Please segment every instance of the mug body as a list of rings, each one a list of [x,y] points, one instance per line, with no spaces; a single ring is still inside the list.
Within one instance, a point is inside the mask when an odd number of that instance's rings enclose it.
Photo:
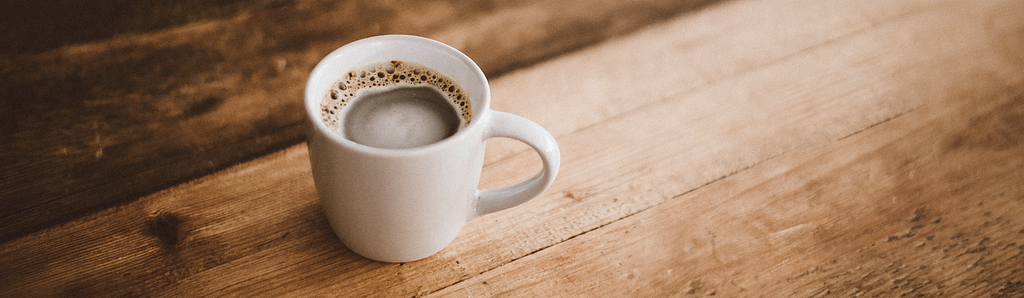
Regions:
[[[473,203],[476,196],[484,154],[486,126],[491,117],[489,107],[490,96],[487,81],[479,67],[459,51],[439,42],[420,37],[400,35],[386,35],[359,40],[337,49],[320,62],[310,76],[305,91],[308,144],[313,176],[322,207],[336,235],[349,249],[368,258],[389,262],[403,262],[421,259],[440,251],[452,241],[466,220],[474,216]],[[452,136],[429,145],[405,149],[383,149],[358,144],[337,134],[321,121],[320,102],[331,86],[351,70],[372,63],[391,60],[411,61],[434,69],[456,81],[470,99],[473,114],[470,122]]]

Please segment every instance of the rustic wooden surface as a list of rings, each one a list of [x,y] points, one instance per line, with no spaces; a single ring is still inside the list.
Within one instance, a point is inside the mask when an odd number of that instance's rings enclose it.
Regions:
[[[133,126],[111,128],[196,137],[195,142],[183,146],[226,144],[236,150],[266,137],[266,146],[220,159],[211,166],[186,169],[194,153],[158,153],[150,172],[175,171],[142,179],[151,186],[118,186],[130,165],[106,168],[114,176],[65,181],[34,172],[13,174],[11,169],[34,169],[51,174],[65,170],[53,167],[55,156],[31,158],[10,153],[53,144],[23,142],[4,146],[3,197],[42,197],[69,182],[102,195],[116,188],[163,189],[138,199],[121,199],[71,221],[51,219],[0,244],[0,296],[144,295],[149,296],[515,296],[916,297],[1018,297],[1024,294],[1024,2],[1009,0],[973,3],[961,1],[732,0],[682,14],[663,12],[665,22],[616,21],[616,12],[644,10],[625,6],[533,4],[484,11],[480,17],[453,24],[439,18],[435,37],[472,53],[493,46],[512,52],[552,45],[521,62],[486,53],[478,60],[491,74],[495,109],[530,117],[553,132],[562,149],[562,172],[550,190],[527,204],[470,221],[448,248],[425,260],[399,264],[372,262],[347,251],[334,237],[318,207],[304,143],[284,148],[288,133],[262,132],[248,121],[273,117],[268,111],[219,120],[247,103],[240,94],[206,109],[202,120],[160,128],[163,120],[132,120]],[[284,59],[288,79],[185,71],[186,78],[165,83],[166,91],[209,79],[192,93],[223,92],[266,83],[254,92],[261,102],[301,90],[304,73],[288,68],[293,54],[311,66],[320,51],[344,42],[311,33],[301,50],[271,50],[264,59]],[[216,35],[259,23],[244,13],[237,17],[141,35],[126,35],[97,43],[100,48],[121,45],[142,57],[159,51],[131,46],[132,37],[157,45],[220,42],[200,33]],[[538,170],[540,160],[522,144],[499,139],[490,141],[481,188],[506,185]],[[90,87],[121,86],[106,106],[96,97],[77,104],[98,111],[137,104],[151,111],[92,112],[92,116],[138,119],[161,105],[176,105],[186,95],[147,102],[138,87],[175,71],[138,81],[120,82],[116,76],[96,79]],[[80,47],[67,46],[40,54],[19,54],[5,61],[3,75],[56,58],[88,74],[96,59],[115,59]],[[587,10],[608,11],[600,20],[548,31],[548,12],[566,12],[587,20]],[[532,41],[587,32],[596,24],[604,27],[567,46]],[[5,131],[22,138],[34,122],[5,121]],[[151,149],[169,144],[159,136],[136,136]],[[79,141],[77,150],[96,155],[95,144]],[[41,80],[58,72],[44,67],[31,77]],[[493,44],[475,44],[474,34],[495,37]],[[120,163],[147,163],[142,151]],[[6,89],[39,92],[27,83]],[[65,195],[51,200],[68,202],[87,197]],[[28,104],[7,103],[27,115]],[[227,59],[217,65],[226,68],[240,60]],[[197,126],[217,136],[193,134]],[[68,108],[45,117],[67,117]],[[123,198],[146,191],[118,191]],[[224,166],[229,168],[181,183]],[[235,165],[254,154],[262,157]]]
[[[0,227],[0,243],[135,199],[257,157],[303,142],[301,91],[310,70],[331,50],[359,38],[388,33],[414,34],[434,38],[458,47],[476,60],[489,76],[494,76],[619,35],[713,2],[709,0],[673,1],[666,0],[620,1],[466,1],[444,2],[402,1],[216,1],[184,1],[166,4],[104,0],[96,2],[50,0],[33,2],[11,1],[0,5],[0,74],[0,153]]]

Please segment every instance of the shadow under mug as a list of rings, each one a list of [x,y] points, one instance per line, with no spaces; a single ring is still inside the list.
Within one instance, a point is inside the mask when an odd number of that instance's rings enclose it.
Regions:
[[[518,205],[537,196],[550,186],[558,172],[560,160],[559,148],[551,134],[538,124],[519,116],[489,109],[490,91],[485,75],[474,62],[458,50],[431,39],[405,35],[383,35],[355,41],[332,52],[317,65],[309,77],[305,90],[305,103],[309,153],[315,186],[323,209],[334,232],[349,249],[370,259],[388,262],[405,262],[421,259],[437,253],[453,240],[465,222],[478,216]],[[414,62],[436,70],[454,80],[470,98],[472,109],[472,120],[452,136],[425,146],[403,149],[386,149],[367,146],[349,140],[330,129],[321,119],[321,100],[338,80],[354,69],[373,63],[393,60]],[[544,168],[531,178],[509,186],[487,190],[477,190],[483,163],[486,140],[495,137],[507,137],[522,141],[538,151]]]

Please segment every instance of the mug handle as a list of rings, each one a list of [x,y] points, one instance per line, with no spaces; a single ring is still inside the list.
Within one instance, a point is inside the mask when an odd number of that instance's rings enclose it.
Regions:
[[[509,186],[485,190],[478,190],[475,206],[475,217],[516,206],[525,202],[539,195],[552,184],[558,172],[560,163],[560,153],[559,148],[552,135],[540,125],[530,120],[514,114],[491,110],[492,118],[488,130],[484,135],[484,139],[496,137],[506,137],[522,141],[538,152],[543,162],[543,169],[532,177]]]

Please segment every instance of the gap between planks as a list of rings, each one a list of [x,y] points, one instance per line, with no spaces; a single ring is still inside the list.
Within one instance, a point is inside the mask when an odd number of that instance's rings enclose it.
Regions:
[[[717,38],[693,45],[678,53],[671,65],[705,69],[695,72],[682,71],[667,73],[674,76],[665,81],[632,81],[612,75],[580,82],[595,83],[620,80],[642,89],[640,97],[628,97],[610,91],[607,97],[561,96],[563,92],[581,92],[570,84],[550,83],[552,94],[542,97],[521,97],[516,101],[500,101],[508,108],[497,108],[537,119],[565,142],[564,151],[572,153],[565,163],[581,170],[574,172],[566,172],[547,194],[516,210],[479,219],[467,225],[454,244],[431,259],[405,267],[450,269],[446,263],[462,259],[463,273],[436,272],[429,278],[414,274],[402,284],[371,285],[364,289],[368,293],[400,294],[419,293],[418,287],[429,287],[427,293],[454,280],[465,280],[460,274],[476,275],[495,264],[502,266],[527,254],[536,255],[539,247],[549,247],[570,237],[577,237],[581,231],[592,231],[640,210],[650,210],[651,204],[657,204],[728,174],[797,148],[809,146],[821,146],[858,130],[918,106],[929,99],[928,95],[957,94],[959,87],[947,79],[935,80],[931,76],[920,76],[917,72],[899,73],[903,67],[946,75],[953,69],[966,68],[962,72],[969,78],[977,78],[980,74],[989,75],[988,80],[1002,79],[1006,67],[992,69],[990,65],[977,66],[963,63],[928,65],[958,58],[950,56],[978,42],[961,45],[940,45],[927,51],[936,55],[914,60],[920,48],[935,45],[927,42],[900,39],[906,35],[934,33],[925,29],[937,20],[933,12],[922,26],[907,22],[888,25],[895,33],[880,30],[873,34],[852,36],[847,41],[800,54],[807,58],[789,60],[782,64],[770,64],[756,71],[742,72],[750,66],[763,64],[750,61],[729,65],[734,62],[752,57],[771,60],[827,40],[859,27],[851,26],[850,22],[866,26],[872,22],[860,22],[856,19],[824,24],[784,32],[792,35],[764,37],[730,33],[749,31],[756,35],[776,32],[772,30],[757,31],[756,24],[744,22],[728,23],[765,9],[759,3],[738,1],[725,4],[669,23],[631,37],[618,40],[540,65],[523,72],[538,72],[578,65],[579,59],[596,59],[607,63],[611,70],[620,70],[625,66],[645,65],[656,68],[664,64],[653,64],[640,58],[615,60],[634,46],[651,45],[646,54],[657,54],[657,50],[676,49],[668,42],[660,44],[666,33],[687,41],[691,36],[680,36],[702,30],[724,30]],[[678,148],[702,148],[715,153],[710,160],[676,160],[695,167],[684,173],[663,173],[652,176],[641,168],[630,168],[635,161],[643,165],[657,165],[658,162],[631,155],[635,148],[618,144],[607,145],[604,132],[634,131],[645,128],[683,138],[703,129],[715,133],[704,137],[728,143],[725,147],[687,145]],[[165,192],[149,197],[153,200],[175,201],[199,194],[189,194],[216,179],[242,178],[249,175],[244,171],[275,171],[268,167],[275,160],[302,163],[305,153],[301,145],[276,154],[182,186],[179,193]],[[795,123],[771,123],[777,134],[792,137],[786,140],[776,140],[757,137],[757,124],[764,120],[753,115],[727,110],[695,112],[688,109],[701,107],[700,102],[708,104],[729,103],[758,112],[785,112],[798,109],[793,115],[812,114],[810,120],[801,118]],[[254,256],[240,257],[186,277],[180,289],[186,293],[188,285],[199,285],[230,277],[227,273],[242,272],[260,265],[256,263],[264,259],[272,260],[275,255],[257,252]],[[290,271],[286,272],[265,272],[255,276],[241,277],[239,281],[228,286],[242,289],[219,288],[227,291],[247,289],[271,293],[315,294],[319,291],[331,291],[322,284],[306,284],[307,288],[271,288],[273,283],[287,278]],[[813,103],[790,103],[784,107],[763,106],[773,101],[793,98],[795,93],[822,100],[821,104],[843,99],[867,104],[854,106],[851,111],[798,111],[802,108],[819,106]],[[515,173],[530,174],[523,169],[529,158],[523,154],[490,165],[490,169],[509,173],[507,177],[492,177],[491,181],[514,180]],[[521,73],[510,75],[494,82],[496,91],[511,93],[522,91],[521,84],[539,76]],[[557,111],[580,118],[557,121],[545,121],[557,113],[547,111],[549,104],[536,104],[535,100],[547,101],[551,105],[561,105],[562,101],[591,103]],[[610,166],[626,166],[606,176],[589,177],[600,166],[587,168],[587,163],[595,158],[612,158]],[[679,110],[694,118],[680,121],[681,127],[696,126],[697,130],[677,127],[665,127],[646,116],[680,115]],[[391,273],[410,273],[391,266],[368,264],[360,267],[382,276]],[[773,55],[759,56],[747,48],[732,49],[731,43],[753,41]],[[891,73],[886,84],[848,75],[848,71],[868,74]],[[675,105],[647,105],[639,109],[621,109],[636,104],[635,99],[661,101],[667,97],[676,98],[667,102]],[[717,76],[726,77],[707,87],[689,88],[690,93],[679,94],[680,83],[703,87],[703,78]],[[816,1],[789,3],[769,3],[764,5],[780,5],[784,8],[814,6]],[[706,61],[686,61],[685,58],[716,52],[722,56]],[[829,116],[857,115],[850,123],[831,123]],[[894,61],[865,65],[861,61],[879,57],[890,58]],[[621,177],[633,179],[636,189],[629,185],[610,185]],[[805,131],[795,125],[825,123],[825,127]],[[862,48],[875,42],[898,47],[894,49]],[[923,85],[937,90],[925,91],[895,88]],[[667,189],[652,187],[652,183],[677,181]],[[334,261],[352,262],[350,254],[339,253]],[[620,138],[645,141],[644,136],[616,134]],[[656,148],[688,143],[669,139]],[[664,149],[666,156],[688,151],[684,149]],[[847,15],[840,11],[822,15],[826,19]],[[789,18],[790,14],[780,11],[766,17]],[[886,105],[888,97],[902,98],[904,102]],[[531,218],[544,218],[552,220],[546,223],[522,221]],[[962,35],[972,31],[954,31],[954,37],[968,38]],[[603,94],[602,88],[598,87],[582,91]],[[314,230],[306,233],[318,233],[313,239],[327,241],[319,238],[324,231]],[[335,278],[345,279],[359,277],[338,273]],[[746,93],[755,91],[767,92],[752,98]],[[627,72],[616,75],[634,77],[638,72]],[[266,239],[251,239],[256,243],[263,243],[276,235]],[[751,134],[732,134],[728,132],[743,132],[753,129]],[[821,5],[846,4],[850,3],[835,1]],[[500,247],[511,252],[494,251],[492,247]],[[610,111],[631,111],[622,116]],[[856,51],[842,52],[855,44]],[[760,147],[753,151],[744,148],[752,145]],[[218,227],[213,225],[208,228],[212,234]],[[391,279],[383,278],[378,283],[389,283]],[[523,222],[523,225],[511,225],[507,222]],[[713,27],[712,23],[734,28]],[[813,10],[808,10],[807,15],[819,14]],[[825,62],[839,60],[836,66]],[[613,121],[600,120],[613,115]],[[307,181],[302,181],[301,187],[309,187]],[[572,217],[586,214],[593,218]],[[433,279],[449,281],[433,283]],[[603,122],[597,126],[585,124]],[[307,171],[295,168],[299,174]],[[148,206],[139,203],[140,210]],[[559,208],[571,209],[562,213]],[[868,94],[857,93],[868,89]],[[591,128],[580,130],[584,125]],[[695,172],[703,175],[691,176]]]

